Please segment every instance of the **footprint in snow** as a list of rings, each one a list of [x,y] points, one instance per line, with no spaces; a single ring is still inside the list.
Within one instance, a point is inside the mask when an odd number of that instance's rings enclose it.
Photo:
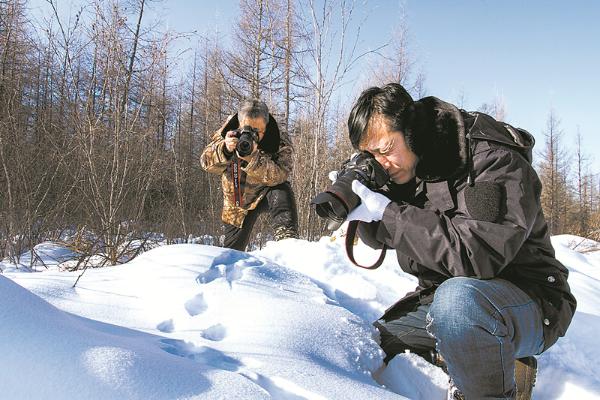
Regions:
[[[198,275],[196,281],[202,284],[207,284],[219,278],[223,278],[228,282],[231,288],[233,282],[242,278],[244,269],[250,267],[256,267],[264,264],[263,262],[246,253],[235,250],[228,250],[216,257],[208,270]]]
[[[184,304],[184,306],[189,315],[193,317],[207,310],[208,307],[206,302],[202,293],[199,293]]]
[[[204,330],[201,335],[204,338],[213,341],[219,341],[223,340],[226,336],[227,332],[225,326],[221,324],[216,324]]]
[[[270,394],[271,398],[277,399],[296,400],[326,400],[323,397],[315,393],[309,391],[288,380],[276,376],[272,377],[253,372],[241,370],[237,373],[247,378],[259,386],[263,388],[266,392]]]
[[[160,331],[165,333],[169,333],[173,332],[175,328],[173,319],[169,319],[162,322],[157,325],[156,328]]]
[[[237,371],[244,365],[238,360],[229,356],[225,353],[209,347],[197,346],[191,343],[176,339],[163,339],[159,341],[161,349],[173,355],[193,360],[199,363],[219,368],[230,371]]]

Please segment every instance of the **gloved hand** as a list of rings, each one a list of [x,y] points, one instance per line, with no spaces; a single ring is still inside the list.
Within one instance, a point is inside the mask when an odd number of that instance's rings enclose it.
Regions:
[[[374,192],[357,180],[352,181],[352,191],[361,198],[361,204],[349,213],[348,217],[346,218],[348,221],[357,220],[367,222],[380,221],[387,206],[391,201],[389,198],[379,193]]]
[[[338,175],[338,171],[337,170],[333,170],[328,173],[328,177],[331,182],[331,183],[335,183],[335,182],[337,179]]]

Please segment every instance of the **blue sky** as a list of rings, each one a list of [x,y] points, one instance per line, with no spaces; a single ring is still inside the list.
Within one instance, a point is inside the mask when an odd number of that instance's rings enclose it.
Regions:
[[[564,136],[564,145],[574,150],[575,138],[578,126],[583,136],[584,150],[593,161],[592,169],[600,174],[600,128],[597,122],[600,112],[600,1],[587,0],[563,1],[548,1],[420,0],[408,0],[404,2],[413,55],[426,75],[426,93],[454,103],[459,101],[460,92],[465,94],[465,109],[477,109],[482,103],[490,103],[496,95],[503,98],[507,113],[506,121],[528,130],[537,138],[537,152],[543,148],[543,136],[549,112],[553,108],[560,120]],[[152,17],[160,16],[171,29],[178,31],[196,31],[201,34],[214,30],[218,24],[224,34],[230,31],[228,24],[233,24],[238,15],[238,0],[167,0],[161,3],[152,3]],[[400,15],[400,2],[395,0],[359,2],[359,6],[369,14],[361,29],[361,45],[364,49],[378,46],[389,38]],[[359,80],[360,66],[349,77],[350,81],[345,90],[351,90]],[[358,93],[348,93],[347,98],[355,98]],[[43,0],[33,0],[30,4],[34,6]],[[64,6],[70,2],[62,0]]]
[[[595,158],[594,170],[600,173],[600,129],[598,125],[600,84],[600,2],[588,1],[471,1],[423,2],[411,1],[407,5],[411,30],[424,64],[429,93],[455,101],[461,88],[466,92],[468,106],[474,107],[493,98],[497,92],[504,98],[507,106],[507,121],[527,129],[536,136],[538,152],[544,143],[542,133],[545,129],[549,112],[552,107],[560,119],[565,135],[565,145],[574,145],[578,125],[583,137],[585,151]]]

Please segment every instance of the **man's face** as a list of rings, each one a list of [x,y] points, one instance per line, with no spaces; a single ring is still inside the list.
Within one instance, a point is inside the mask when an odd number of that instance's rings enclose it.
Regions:
[[[263,139],[266,129],[267,122],[262,118],[260,117],[254,118],[246,117],[242,119],[239,122],[240,127],[249,126],[257,130],[258,131],[259,141]]]
[[[366,134],[366,140],[359,145],[360,150],[365,150],[373,154],[376,160],[385,168],[393,182],[399,184],[403,184],[408,182],[415,177],[415,172],[418,161],[417,155],[411,151],[405,141],[404,136],[400,131],[390,131],[388,121],[383,117],[379,115],[374,115],[369,123]]]

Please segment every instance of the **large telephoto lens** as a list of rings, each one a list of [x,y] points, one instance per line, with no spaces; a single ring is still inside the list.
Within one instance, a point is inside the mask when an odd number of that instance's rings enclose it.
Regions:
[[[334,230],[340,227],[345,220],[350,212],[360,204],[361,200],[351,189],[351,184],[353,180],[360,177],[356,174],[350,172],[337,179],[326,191],[322,192],[315,197],[311,203],[315,205],[315,210],[319,216],[329,221],[328,229]]]
[[[352,181],[358,180],[366,186],[373,190],[381,189],[389,179],[387,172],[375,159],[372,154],[365,152],[361,152],[354,156],[345,163],[338,174],[338,179],[323,192],[319,193],[310,203],[315,205],[315,210],[319,216],[327,220],[328,224],[327,228],[331,230],[335,230],[339,228],[346,219],[349,213],[361,203],[360,197],[355,194],[352,190]]]

